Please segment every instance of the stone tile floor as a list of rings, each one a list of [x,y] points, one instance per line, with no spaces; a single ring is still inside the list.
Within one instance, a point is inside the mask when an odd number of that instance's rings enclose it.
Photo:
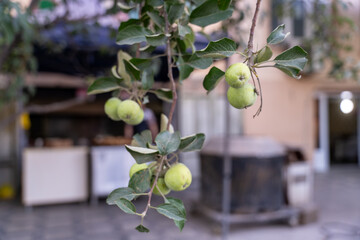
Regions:
[[[96,207],[86,203],[66,204],[34,207],[30,209],[22,207],[18,202],[0,202],[0,240],[109,240],[123,240],[152,239],[182,240],[187,239],[206,240],[221,239],[221,235],[218,234],[219,226],[213,222],[199,215],[188,214],[188,220],[183,231],[180,233],[173,223],[164,217],[152,211],[143,224],[150,228],[151,232],[146,234],[138,233],[132,229],[139,224],[139,217],[124,214],[114,206],[107,206],[104,201],[100,201]],[[360,240],[360,168],[355,167],[334,167],[328,174],[317,174],[315,178],[315,202],[319,209],[319,218],[318,222],[301,226],[291,227],[281,222],[264,224],[232,225],[228,240],[320,240],[324,239],[339,240]],[[192,205],[197,197],[196,190],[188,191],[184,197],[186,206]],[[322,229],[332,223],[328,230],[339,234],[334,234],[327,238]],[[137,204],[141,210],[145,203],[146,199],[139,199]]]

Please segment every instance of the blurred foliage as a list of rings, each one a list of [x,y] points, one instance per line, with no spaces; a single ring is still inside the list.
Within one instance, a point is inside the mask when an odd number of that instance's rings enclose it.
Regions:
[[[23,10],[18,3],[8,0],[1,0],[0,5],[0,72],[9,74],[10,80],[8,81],[2,78],[2,82],[0,90],[0,107],[5,102],[12,100],[17,94],[18,89],[23,85],[23,75],[28,71],[34,71],[36,68],[36,62],[33,53],[34,29],[33,25],[29,21],[30,17],[29,13]]]
[[[354,36],[358,31],[358,26],[350,16],[349,11],[353,6],[352,1],[338,0],[325,1],[323,0],[312,0],[308,1],[300,0],[273,0],[273,9],[275,14],[279,19],[292,18],[297,14],[294,5],[300,2],[304,5],[304,19],[309,22],[304,26],[310,28],[311,32],[300,39],[300,44],[309,54],[309,63],[307,69],[307,73],[321,72],[327,60],[331,66],[328,75],[332,77],[337,80],[353,79],[359,81],[360,61],[349,54],[353,51]],[[309,30],[305,29],[305,32]]]

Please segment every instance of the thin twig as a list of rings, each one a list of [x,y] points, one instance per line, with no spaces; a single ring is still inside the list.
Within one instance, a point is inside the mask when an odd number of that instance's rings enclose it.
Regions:
[[[251,58],[253,54],[252,52],[253,50],[253,43],[254,33],[256,25],[258,13],[260,8],[261,0],[257,0],[256,6],[253,18],[252,20],[252,24],[250,30],[248,45],[248,56]],[[250,63],[250,60],[249,61]]]
[[[251,66],[253,62],[253,54],[254,56],[253,47],[253,42],[255,27],[256,27],[257,17],[259,12],[261,1],[262,0],[257,0],[256,5],[255,11],[253,16],[252,23],[250,30],[248,45],[247,49],[248,53],[248,62],[247,64],[251,71],[251,75],[254,85],[256,93],[260,95],[260,99],[261,101],[260,106],[257,111],[253,117],[255,117],[259,115],[262,109],[262,103],[263,101],[261,88],[261,84],[257,74],[254,68]],[[255,82],[253,75],[253,73],[255,74],[259,87],[259,91],[257,90]]]
[[[170,38],[168,36],[166,46],[167,61],[168,67],[168,76],[170,80],[172,87],[172,93],[173,97],[171,106],[168,119],[169,119],[167,126],[167,130],[169,130],[173,118],[173,114],[174,114],[177,101],[176,83],[175,82],[173,75],[172,66],[172,55],[170,42]],[[166,10],[164,11],[165,27],[165,35],[168,35],[169,33],[170,23],[169,24],[168,16]]]
[[[148,210],[151,205],[151,201],[153,193],[153,191],[156,185],[161,171],[163,167],[164,159],[167,157],[163,156],[161,159],[159,166],[156,172],[155,178],[153,182],[153,184],[149,192],[148,193],[148,201],[145,209],[142,214],[142,221],[145,215],[146,215]]]
[[[255,69],[253,68],[251,72],[252,79],[253,77],[253,72],[256,77],[259,87],[259,93],[258,93],[260,96],[260,105],[257,111],[253,116],[253,118],[254,118],[260,114],[262,110],[263,104],[263,98],[262,91],[261,87],[260,80],[257,73]]]

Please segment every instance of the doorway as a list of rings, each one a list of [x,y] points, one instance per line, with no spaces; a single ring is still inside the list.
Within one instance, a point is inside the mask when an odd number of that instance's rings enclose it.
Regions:
[[[329,126],[329,151],[330,163],[331,165],[338,164],[358,164],[358,153],[357,120],[358,110],[353,100],[352,103],[348,102],[349,108],[344,110],[339,106],[344,106],[343,98],[330,98],[328,102],[328,106],[329,112],[328,116]],[[353,104],[353,107],[350,105]]]

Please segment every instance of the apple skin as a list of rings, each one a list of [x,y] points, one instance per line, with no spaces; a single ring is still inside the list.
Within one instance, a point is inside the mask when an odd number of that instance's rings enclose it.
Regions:
[[[158,178],[157,183],[153,190],[153,192],[156,196],[157,195],[161,196],[161,194],[165,195],[169,194],[171,190],[169,189],[165,183],[165,182],[164,178]],[[153,184],[153,181],[150,183]],[[162,192],[160,193],[159,191],[160,190]],[[158,187],[160,189],[158,190]]]
[[[143,121],[144,117],[144,113],[139,104],[132,100],[127,99],[129,100],[122,101],[118,106],[117,111],[119,118],[128,124],[133,125],[137,125]]]
[[[181,163],[177,163],[169,168],[169,170],[165,173],[165,177],[164,178],[166,186],[170,189],[174,191],[180,191],[184,190],[189,187],[192,181],[192,175],[190,171],[187,166]]]
[[[146,163],[140,164],[135,163],[135,164],[132,165],[130,169],[129,174],[130,178],[137,172],[142,170],[148,168],[148,165]]]
[[[253,105],[257,98],[257,95],[253,86],[252,84],[246,83],[243,87],[239,88],[234,88],[230,87],[227,92],[227,97],[230,104],[234,107],[238,109],[240,109],[248,107],[252,105]]]
[[[226,70],[225,75],[225,79],[226,81],[231,87],[235,88],[239,88],[243,86],[244,86],[245,82],[246,84],[250,78],[251,75],[249,67],[246,64],[242,63],[236,63],[234,64],[233,64]]]
[[[117,111],[118,107],[121,102],[121,100],[119,98],[113,97],[109,99],[108,99],[105,104],[104,106],[104,110],[107,116],[111,119],[115,121],[119,121],[121,120],[119,116],[118,115]]]

